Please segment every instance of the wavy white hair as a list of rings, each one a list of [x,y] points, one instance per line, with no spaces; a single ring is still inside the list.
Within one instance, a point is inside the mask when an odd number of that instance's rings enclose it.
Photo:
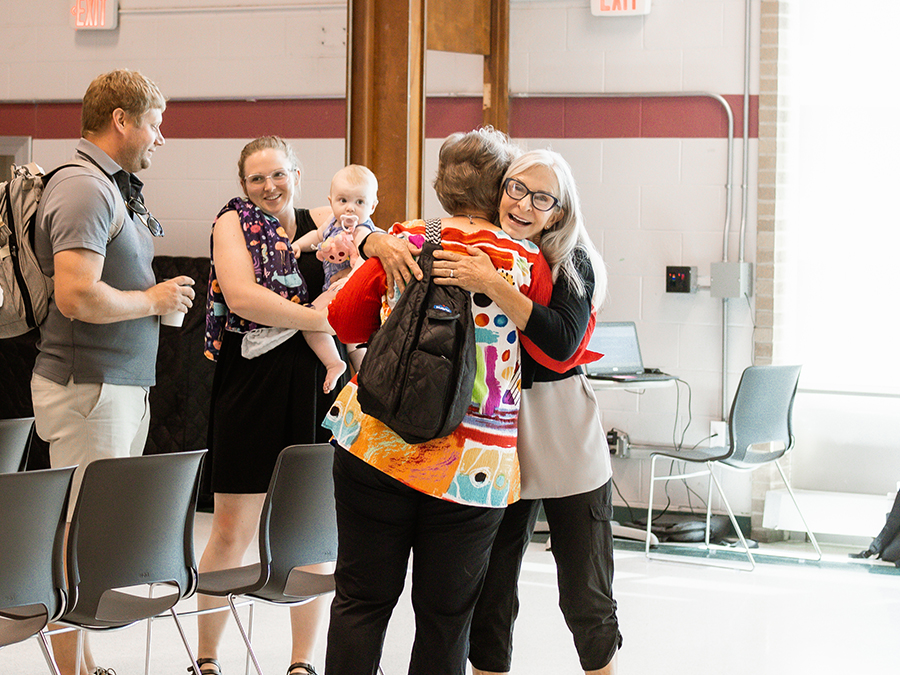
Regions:
[[[593,269],[595,282],[592,304],[598,310],[605,300],[607,292],[607,270],[601,255],[591,240],[585,226],[577,187],[570,166],[560,154],[547,148],[525,152],[514,160],[507,170],[504,179],[524,172],[534,167],[543,166],[553,171],[557,181],[559,192],[558,197],[562,216],[553,226],[541,233],[539,245],[551,269],[554,282],[562,275],[579,296],[583,296],[586,291],[584,282],[576,267],[574,253],[577,248],[583,251],[590,261]]]

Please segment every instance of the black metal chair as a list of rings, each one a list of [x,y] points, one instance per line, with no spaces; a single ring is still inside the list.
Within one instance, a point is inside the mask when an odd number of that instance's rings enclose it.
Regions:
[[[337,532],[332,472],[333,448],[328,444],[289,446],[280,453],[263,505],[259,527],[259,562],[249,566],[201,573],[197,592],[220,597],[226,597],[256,670],[261,675],[262,671],[251,644],[252,624],[252,604],[249,629],[245,630],[237,611],[236,601],[238,597],[280,605],[298,605],[335,590],[333,574],[315,574],[297,568],[323,563],[335,562],[337,554]]]
[[[196,592],[198,576],[193,548],[193,528],[201,462],[206,450],[190,452],[95,460],[87,466],[70,526],[67,550],[67,572],[70,600],[59,623],[83,630],[102,631],[123,628],[150,617],[169,612],[174,618],[195,673],[200,671],[174,609],[177,602]],[[156,597],[151,591],[162,586],[170,593]],[[77,662],[81,661],[82,641],[78,639]]]
[[[60,674],[51,654],[44,629],[66,609],[66,597],[63,552],[67,509],[74,467],[0,474],[0,561],[0,648],[33,637],[37,637],[51,673]]]
[[[751,366],[744,370],[735,395],[729,416],[727,445],[678,451],[662,450],[652,452],[645,553],[648,558],[658,557],[650,553],[653,495],[655,482],[709,475],[705,538],[705,548],[711,550],[710,535],[712,488],[714,484],[727,511],[730,520],[749,562],[749,570],[755,569],[755,561],[720,483],[713,470],[714,464],[718,463],[738,470],[753,470],[770,463],[775,463],[820,560],[822,555],[819,546],[802,513],[790,485],[778,460],[793,448],[792,412],[801,366]],[[657,475],[656,466],[658,458],[663,458],[704,465],[695,471]],[[700,562],[715,564],[716,562],[701,558]]]
[[[0,473],[9,473],[19,471],[23,471],[27,463],[34,427],[34,417],[7,419],[0,420]]]

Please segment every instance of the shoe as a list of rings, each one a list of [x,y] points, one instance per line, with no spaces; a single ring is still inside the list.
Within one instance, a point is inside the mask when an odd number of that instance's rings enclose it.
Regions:
[[[852,553],[848,554],[849,557],[855,559],[867,559],[871,557],[878,558],[880,557],[880,541],[876,538],[866,550],[861,551],[858,553]]]
[[[317,673],[312,665],[304,662],[297,662],[290,665],[287,671],[287,675],[317,675]],[[305,673],[301,673],[298,669],[305,669]]]
[[[116,671],[112,669],[107,669],[99,667],[96,667],[92,674],[93,675],[116,675]]]
[[[200,666],[200,675],[222,675],[222,671],[220,663],[216,659],[210,658],[197,658],[197,665]],[[194,670],[193,665],[187,668],[188,673],[193,674]],[[211,666],[206,668],[202,666]]]

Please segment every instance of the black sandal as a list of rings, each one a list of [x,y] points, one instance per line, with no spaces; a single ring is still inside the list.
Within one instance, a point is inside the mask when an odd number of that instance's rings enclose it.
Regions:
[[[222,675],[222,671],[220,663],[215,658],[199,658],[195,661],[200,668],[200,675]],[[193,665],[187,668],[188,673],[193,674],[194,670]],[[216,669],[210,668],[203,668],[204,665],[209,665],[214,667]]]
[[[290,665],[287,671],[287,675],[292,675],[293,671],[296,669],[302,668],[306,671],[306,675],[318,675],[316,671],[312,665],[307,663],[301,662],[297,662]],[[294,675],[300,675],[299,673]]]

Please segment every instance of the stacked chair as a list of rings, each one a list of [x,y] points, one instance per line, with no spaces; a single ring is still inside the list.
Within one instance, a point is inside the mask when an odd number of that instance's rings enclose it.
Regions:
[[[264,502],[259,527],[259,563],[243,567],[198,574],[193,547],[194,518],[203,451],[96,460],[87,465],[65,543],[69,495],[74,467],[0,474],[0,648],[36,636],[51,672],[59,675],[46,636],[74,629],[79,631],[77,663],[82,659],[82,631],[109,631],[168,614],[175,622],[194,672],[200,671],[174,606],[197,592],[226,598],[246,644],[249,656],[259,674],[263,674],[252,646],[252,601],[294,606],[334,591],[334,574],[313,574],[298,568],[336,561],[337,534],[332,475],[333,448],[327,444],[286,447],[280,455]],[[237,613],[237,602],[251,601],[250,624],[246,630]],[[145,670],[150,668],[150,635],[149,626]]]
[[[6,419],[0,420],[0,473],[10,473],[24,470],[27,462],[34,428],[34,417]]]
[[[63,567],[63,546],[69,495],[74,468],[65,468],[0,474],[0,648],[34,637],[38,640],[51,673],[60,674],[51,656],[45,632],[48,623],[59,618],[68,605]]]
[[[65,543],[69,493],[75,467],[0,474],[0,647],[37,636],[51,673],[60,674],[45,638],[57,632],[79,629],[77,661],[81,661],[82,630],[103,631],[122,628],[167,611],[176,619],[192,667],[199,672],[188,642],[173,610],[176,603],[197,591],[198,573],[193,551],[193,529],[202,451],[97,460],[87,465]],[[169,592],[158,596],[151,590],[161,586]],[[49,622],[61,626],[48,632]]]
[[[280,453],[268,489],[260,517],[258,541],[260,562],[237,568],[202,573],[199,578],[198,593],[226,598],[257,673],[262,675],[262,670],[252,646],[252,601],[249,625],[246,630],[236,609],[240,599],[288,606],[301,604],[335,590],[333,574],[313,574],[297,568],[336,561],[337,551],[337,532],[332,471],[333,449],[330,444],[290,445]]]
[[[70,526],[67,550],[67,579],[70,598],[66,610],[57,622],[85,631],[105,631],[123,628],[168,611],[175,620],[194,672],[200,672],[189,643],[174,611],[175,604],[197,591],[197,567],[193,549],[193,528],[203,451],[96,460],[87,465]],[[170,591],[158,597],[150,590],[161,586]],[[76,659],[81,662],[80,647]]]

